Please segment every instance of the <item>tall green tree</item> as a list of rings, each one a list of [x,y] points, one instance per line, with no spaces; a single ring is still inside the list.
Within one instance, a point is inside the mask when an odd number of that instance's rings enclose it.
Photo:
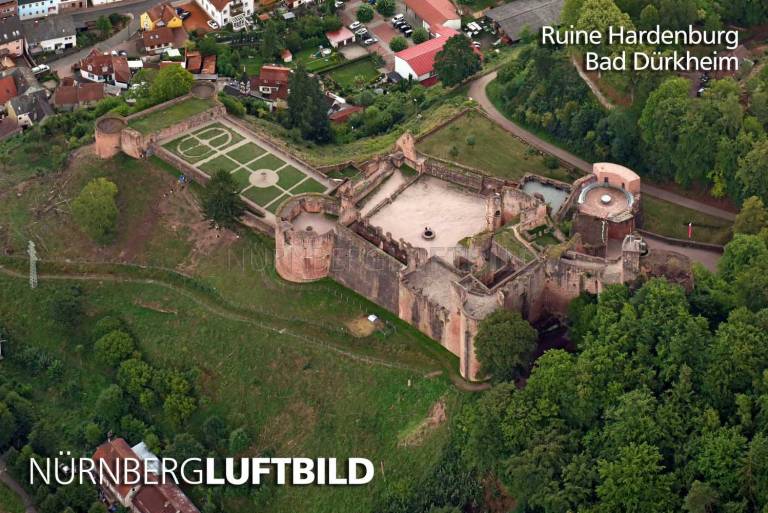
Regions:
[[[89,181],[72,204],[72,213],[75,220],[82,229],[91,237],[98,242],[105,243],[111,240],[115,232],[118,210],[115,198],[118,192],[117,186],[105,178],[101,177]]]
[[[455,85],[472,75],[480,69],[480,58],[474,51],[468,38],[462,34],[458,34],[448,39],[441,50],[435,57],[434,70],[444,85],[449,86]]]
[[[156,101],[161,102],[165,101],[187,94],[191,89],[194,82],[194,78],[191,73],[180,66],[167,66],[160,69],[155,79],[150,87],[150,94]]]
[[[204,216],[212,223],[231,228],[245,211],[245,204],[239,196],[239,185],[230,173],[223,170],[218,170],[211,178],[203,191],[202,198],[202,204]]]
[[[287,100],[288,127],[299,130],[302,138],[319,143],[330,142],[331,138],[330,122],[327,115],[328,107],[318,79],[309,75],[303,66],[299,66],[289,79],[289,94]]]
[[[513,381],[523,375],[526,371],[537,343],[537,332],[516,312],[503,309],[495,312],[481,322],[475,340],[475,353],[484,373],[492,376],[495,381]]]

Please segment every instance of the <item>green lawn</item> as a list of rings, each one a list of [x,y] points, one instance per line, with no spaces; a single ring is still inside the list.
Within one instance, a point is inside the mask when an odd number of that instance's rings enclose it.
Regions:
[[[494,240],[500,245],[525,262],[533,260],[534,256],[515,236],[511,228],[505,228],[494,234]]]
[[[286,163],[271,153],[267,153],[267,154],[260,158],[254,162],[250,163],[248,167],[249,167],[254,171],[261,169],[265,169],[276,170]]]
[[[264,188],[252,187],[243,193],[244,196],[255,203],[261,206],[266,206],[271,201],[281,195],[283,191],[274,186]]]
[[[267,209],[270,213],[276,214],[277,210],[282,204],[282,203],[291,196],[287,193],[282,195],[270,205]]]
[[[542,157],[532,152],[528,146],[502,128],[481,115],[470,111],[468,114],[434,133],[418,143],[417,148],[422,152],[478,169],[490,175],[515,180],[522,178],[527,172],[570,182],[572,180],[563,169],[549,170],[545,165]],[[469,137],[474,138],[474,145],[467,142]],[[459,153],[452,154],[454,146]]]
[[[357,77],[361,77],[366,84],[375,78],[380,74],[370,58],[359,60],[332,70],[328,73],[341,87],[348,88],[354,87]]]
[[[289,189],[307,177],[303,172],[291,166],[286,166],[279,171],[279,178],[278,185],[285,190]]]
[[[219,155],[218,157],[206,162],[200,166],[201,169],[211,176],[221,170],[228,172],[234,171],[239,165],[239,164],[225,155]]]
[[[250,185],[250,178],[251,172],[245,169],[241,169],[231,175],[233,176],[239,187],[239,191]]]
[[[292,189],[290,192],[294,195],[305,193],[321,193],[325,191],[326,187],[322,184],[311,178],[308,179]]]
[[[696,211],[643,194],[642,200],[643,222],[643,229],[666,236],[681,239],[688,239],[688,223],[693,222],[693,240],[706,243],[725,244],[729,241],[732,235],[732,224],[728,221]]]
[[[233,159],[243,164],[262,156],[266,151],[255,143],[249,142],[226,154]]]
[[[132,120],[129,124],[129,126],[144,134],[152,133],[173,125],[189,117],[204,111],[210,108],[215,104],[213,100],[207,100],[195,98],[189,98],[181,102],[165,109]]]
[[[25,509],[20,498],[4,484],[0,481],[0,513],[24,513]]]

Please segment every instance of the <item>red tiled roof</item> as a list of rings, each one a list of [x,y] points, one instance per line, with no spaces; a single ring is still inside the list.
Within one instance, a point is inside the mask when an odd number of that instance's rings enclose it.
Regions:
[[[415,12],[418,17],[426,21],[433,30],[443,25],[448,20],[452,20],[461,19],[450,0],[406,0],[406,6]]]
[[[103,54],[94,48],[80,63],[80,67],[91,73],[99,75],[115,75],[115,80],[122,83],[129,83],[131,76],[127,61],[123,56],[114,56],[110,54]]]
[[[12,98],[17,96],[18,94],[17,88],[14,79],[12,75],[8,75],[0,79],[0,104],[4,104]]]
[[[354,34],[347,27],[343,26],[341,28],[335,31],[325,33],[326,36],[331,43],[340,43],[350,39],[354,39]]]
[[[161,21],[166,24],[168,23],[177,16],[176,12],[174,7],[167,3],[155,5],[147,10],[147,13],[151,21],[154,23]]]
[[[224,10],[227,5],[228,4],[229,4],[231,0],[210,0],[210,3],[220,12]]]
[[[211,75],[216,73],[217,56],[214,54],[211,55],[205,56],[202,60],[201,70],[200,73],[206,75]]]
[[[171,483],[154,485],[146,485],[141,487],[135,496],[132,501],[133,506],[138,513],[199,513],[199,511],[195,506],[175,484]]]
[[[131,73],[128,64],[127,60],[123,57],[117,56],[112,56],[112,65],[114,70],[115,76],[115,81],[123,83],[129,83],[131,78]]]
[[[352,106],[335,112],[329,115],[328,117],[330,121],[339,123],[344,122],[353,114],[359,112],[361,112],[365,109],[361,106]]]
[[[199,51],[188,51],[187,56],[186,67],[189,72],[195,74],[199,74],[202,66],[202,57]]]
[[[0,120],[0,139],[3,139],[11,135],[20,131],[17,123],[15,119],[10,117],[6,117],[1,119]]]
[[[173,43],[175,38],[173,30],[166,26],[150,31],[146,31],[142,33],[143,44],[145,48],[152,48]]]
[[[424,42],[395,53],[395,57],[406,61],[416,74],[417,76],[421,76],[433,72],[435,57],[442,49],[449,37],[443,36],[438,37]]]
[[[290,68],[266,65],[261,67],[260,71],[259,78],[265,81],[280,83],[287,83],[289,79],[291,72]]]
[[[106,442],[98,447],[93,456],[93,460],[104,460],[107,466],[112,470],[112,474],[119,478],[122,464],[118,467],[116,460],[135,459],[139,458],[123,438],[117,438]],[[121,497],[125,497],[131,490],[134,485],[124,484],[112,483]],[[109,480],[109,473],[105,473],[101,478]]]

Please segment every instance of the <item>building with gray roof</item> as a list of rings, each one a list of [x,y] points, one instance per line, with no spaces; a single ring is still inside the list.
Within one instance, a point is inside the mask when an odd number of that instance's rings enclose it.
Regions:
[[[533,33],[537,32],[544,26],[558,24],[565,0],[514,0],[508,3],[489,10],[485,15],[492,20],[501,33],[508,38],[511,43],[520,40],[523,32],[527,27]]]

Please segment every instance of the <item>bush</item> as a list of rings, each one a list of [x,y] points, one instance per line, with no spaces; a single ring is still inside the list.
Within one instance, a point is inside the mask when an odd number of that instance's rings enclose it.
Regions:
[[[246,109],[244,105],[235,97],[222,92],[219,95],[219,99],[225,107],[228,113],[238,117],[242,117],[246,114]]]
[[[361,4],[357,11],[357,20],[361,22],[361,23],[365,23],[369,22],[373,19],[374,15],[374,10],[369,4]]]
[[[381,15],[386,17],[391,16],[395,13],[396,5],[394,0],[377,0],[376,5],[376,9]]]
[[[423,27],[419,27],[414,30],[412,35],[412,39],[415,44],[419,44],[428,40],[429,38],[429,34],[427,30]]]
[[[114,368],[122,361],[128,358],[135,349],[135,345],[131,336],[122,331],[114,331],[98,339],[95,344],[95,350],[97,358],[104,364]]]
[[[465,140],[467,145],[472,146],[474,146],[476,143],[476,139],[474,135],[471,134],[467,136]]]
[[[408,45],[407,41],[404,37],[400,36],[396,36],[391,39],[389,44],[390,48],[393,52],[398,52],[404,50]]]

